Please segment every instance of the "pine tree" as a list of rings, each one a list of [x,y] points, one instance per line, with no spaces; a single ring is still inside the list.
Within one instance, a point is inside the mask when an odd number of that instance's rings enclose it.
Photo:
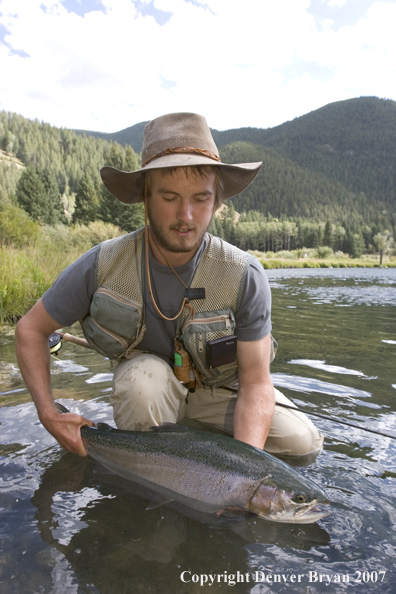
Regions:
[[[83,176],[80,181],[76,196],[75,209],[73,215],[73,222],[77,222],[82,224],[86,224],[98,218],[100,205],[100,192],[99,188],[88,171],[85,171]]]
[[[53,172],[47,170],[43,170],[31,166],[26,168],[22,174],[17,186],[16,194],[17,200],[24,209],[30,215],[32,219],[46,224],[53,225],[60,222],[64,222],[64,215],[58,186]]]
[[[50,225],[53,225],[59,223],[65,223],[64,209],[61,201],[61,197],[58,184],[54,173],[52,169],[45,169],[37,171],[40,175],[44,185],[46,201],[48,205],[48,214],[45,222]]]
[[[331,221],[328,219],[326,222],[324,230],[323,240],[323,244],[324,246],[333,247],[333,233]]]
[[[120,227],[125,231],[130,232],[135,230],[144,226],[144,207],[143,203],[133,204],[125,204],[116,199],[107,189],[104,185],[102,185],[101,198],[101,203],[99,211],[99,218],[105,222],[109,222]]]

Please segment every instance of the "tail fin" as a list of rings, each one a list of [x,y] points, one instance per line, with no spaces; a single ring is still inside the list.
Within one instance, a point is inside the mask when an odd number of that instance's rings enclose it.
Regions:
[[[58,412],[63,413],[68,413],[70,412],[66,407],[61,404],[57,402],[55,402],[55,406],[58,411]]]

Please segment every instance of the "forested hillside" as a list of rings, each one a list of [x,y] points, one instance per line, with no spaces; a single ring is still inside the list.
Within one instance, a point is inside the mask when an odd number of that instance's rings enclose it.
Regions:
[[[334,103],[277,127],[264,131],[260,138],[259,131],[247,133],[246,128],[242,133],[243,139],[271,148],[306,169],[326,175],[329,179],[343,184],[348,190],[357,194],[364,193],[373,204],[382,203],[383,208],[390,207],[394,209],[396,201],[396,102],[367,97]],[[220,144],[229,143],[231,135],[224,136],[220,133]],[[235,131],[235,140],[239,140],[239,131]]]
[[[113,133],[106,133],[82,130],[75,130],[76,133],[80,135],[92,136],[112,142],[116,142],[122,145],[130,145],[136,153],[141,153],[143,144],[143,135],[144,127],[149,122],[141,122],[120,131]]]
[[[275,216],[299,216],[311,218],[330,218],[335,222],[349,219],[352,223],[364,220],[368,224],[393,225],[396,200],[396,102],[372,97],[362,97],[331,104],[271,129],[243,128],[223,131],[211,130],[223,160],[230,162],[242,162],[248,159],[264,161],[263,171],[255,183],[235,202],[236,210],[254,208],[262,213],[269,212]],[[140,123],[119,132],[109,135],[94,132],[95,136],[104,138],[108,137],[122,144],[129,143],[136,151],[141,152],[144,123]],[[264,151],[261,146],[273,151]]]
[[[224,162],[249,162],[262,161],[263,165],[255,182],[246,192],[232,200],[237,212],[258,211],[265,215],[270,214],[274,217],[300,217],[315,221],[329,219],[334,222],[348,220],[349,224],[356,224],[371,223],[377,220],[377,210],[374,204],[370,204],[368,199],[363,193],[358,196],[347,190],[342,184],[329,180],[326,176],[312,172],[299,166],[295,162],[281,156],[273,150],[242,141],[238,141],[224,146],[220,150],[221,157]]]
[[[141,207],[128,207],[120,203],[106,190],[101,181],[99,171],[105,165],[111,165],[120,169],[133,170],[140,166],[140,157],[129,145],[123,146],[115,142],[109,142],[92,136],[80,135],[71,130],[54,127],[42,122],[28,120],[19,115],[1,111],[0,116],[0,148],[4,151],[0,157],[0,200],[18,202],[29,214],[35,220],[48,224],[77,222],[84,223],[98,219],[118,225],[129,231],[136,228],[143,220]],[[14,157],[13,161],[6,157],[10,155]]]
[[[224,156],[232,154],[235,162],[242,162],[244,158],[244,145],[236,145],[231,149],[221,151],[221,148],[239,141],[246,142],[273,149],[280,155],[313,172],[322,174],[354,194],[364,193],[376,209],[380,203],[382,210],[389,208],[394,210],[396,201],[396,101],[371,97],[363,97],[333,103],[276,127],[267,129],[251,128],[244,128],[219,131],[212,129],[214,140]],[[98,137],[110,139],[133,147],[135,151],[141,152],[144,123],[140,123],[119,132],[110,135],[97,132],[89,132]],[[252,187],[252,192],[256,195],[256,188]],[[292,215],[288,211],[284,215]],[[263,196],[263,202],[267,199]]]
[[[395,154],[396,122],[396,102],[373,98],[361,98],[331,104],[276,128],[264,130],[248,128],[213,133],[224,162],[264,161],[258,178],[243,194],[228,202],[229,209],[213,221],[211,230],[243,248],[271,250],[292,249],[325,245],[354,255],[376,249],[375,237],[382,234],[388,243],[395,230],[396,173]],[[13,204],[23,208],[32,219],[42,224],[87,224],[93,221],[113,222],[126,232],[138,228],[143,222],[142,205],[126,206],[117,201],[101,183],[99,169],[106,164],[129,171],[139,168],[144,123],[139,123],[114,134],[91,133],[58,128],[11,113],[0,112],[0,205]],[[241,215],[238,224],[234,209]]]

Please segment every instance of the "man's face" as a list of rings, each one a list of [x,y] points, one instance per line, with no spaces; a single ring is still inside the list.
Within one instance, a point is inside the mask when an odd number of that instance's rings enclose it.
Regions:
[[[151,195],[148,199],[148,213],[150,224],[150,233],[163,251],[171,264],[180,265],[185,263],[191,259],[199,247],[213,215],[215,195],[215,175],[211,172],[205,177],[186,176],[184,169],[177,169],[171,174],[162,175],[158,170],[151,173]]]

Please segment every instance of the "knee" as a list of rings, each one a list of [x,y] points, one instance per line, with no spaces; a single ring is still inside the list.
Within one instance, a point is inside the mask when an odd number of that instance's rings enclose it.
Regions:
[[[147,354],[141,354],[131,360],[124,361],[119,364],[115,372],[113,380],[113,397],[120,398],[126,398],[131,397],[136,398],[140,397],[146,399],[160,397],[161,389],[168,384],[173,374],[169,365],[157,357]]]
[[[264,448],[267,452],[277,456],[298,457],[311,456],[316,457],[322,449],[324,438],[313,424],[309,424],[309,420],[305,419],[307,422],[299,423],[293,427],[288,424],[281,424],[281,429],[276,435],[270,433],[268,437]]]
[[[296,410],[291,410],[276,406],[269,435],[264,449],[270,453],[281,456],[300,457],[311,455],[317,455],[322,448],[324,439],[310,419],[304,414]],[[284,402],[293,407],[292,402],[287,399],[284,395],[276,391],[276,398],[277,402]]]
[[[153,355],[143,353],[130,360],[121,362],[114,373],[113,386],[110,402],[113,408],[114,419],[118,428],[123,429],[142,431],[147,430],[154,425],[158,425],[164,422],[176,422],[183,406],[186,390],[176,379],[170,366],[161,359]]]

